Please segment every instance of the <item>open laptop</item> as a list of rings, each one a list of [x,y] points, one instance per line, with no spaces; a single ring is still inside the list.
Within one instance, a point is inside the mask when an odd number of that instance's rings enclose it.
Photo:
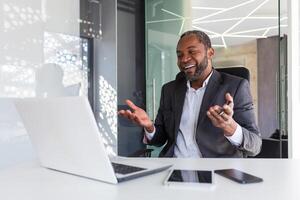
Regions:
[[[169,168],[171,165],[166,166],[156,162],[147,162],[140,166],[127,165],[130,159],[122,158],[123,163],[111,162],[106,152],[104,144],[92,111],[89,103],[86,97],[60,97],[58,98],[37,98],[21,99],[15,100],[15,105],[23,121],[25,127],[29,135],[33,145],[36,149],[40,162],[43,167],[102,181],[114,184],[127,180],[159,172]]]

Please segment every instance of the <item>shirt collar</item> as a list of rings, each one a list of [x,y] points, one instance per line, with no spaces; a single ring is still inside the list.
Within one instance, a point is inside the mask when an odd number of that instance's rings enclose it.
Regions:
[[[202,87],[198,89],[205,88],[206,87],[213,73],[213,69],[212,71],[209,75],[205,80],[203,83]],[[187,81],[187,86],[188,90],[193,89],[195,89],[191,87],[190,81]]]

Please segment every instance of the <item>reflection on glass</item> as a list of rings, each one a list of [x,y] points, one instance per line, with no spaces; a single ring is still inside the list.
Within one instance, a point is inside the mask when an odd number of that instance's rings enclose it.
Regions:
[[[64,74],[63,70],[60,65],[59,65],[52,63],[49,63],[45,64],[36,70],[36,83],[35,81],[36,87],[36,96],[39,97],[45,97],[43,98],[49,97],[70,96],[77,96],[79,95],[80,83],[71,85],[65,87],[63,84],[63,80]]]
[[[162,85],[170,81],[174,80],[179,70],[177,66],[176,47],[179,38],[182,33],[188,30],[197,29],[204,31],[210,36],[215,53],[213,60],[213,65],[215,68],[238,67],[246,67],[250,72],[250,88],[253,100],[257,121],[263,122],[260,119],[269,116],[271,123],[259,123],[264,138],[270,137],[279,126],[278,115],[282,115],[287,108],[285,105],[281,106],[283,110],[279,108],[277,100],[279,95],[286,97],[285,80],[281,79],[286,77],[286,66],[282,65],[281,70],[274,60],[278,61],[277,48],[268,49],[275,64],[268,66],[261,64],[261,60],[264,55],[257,53],[260,42],[264,42],[280,38],[279,27],[281,33],[287,33],[288,22],[286,5],[280,4],[280,16],[278,7],[280,2],[277,0],[233,0],[229,1],[209,0],[146,0],[145,6],[146,10],[146,53],[147,57],[146,68],[146,93],[147,111],[152,119],[154,119],[159,106],[160,94]],[[264,84],[269,84],[267,90],[275,92],[269,95],[269,99],[267,100],[260,94],[267,94],[263,87],[258,87],[259,81],[263,80],[262,76],[269,76],[270,81]],[[272,113],[268,114],[261,108],[272,105]],[[261,74],[262,69],[273,73]],[[278,93],[279,87],[284,88]],[[263,98],[264,102],[257,102]],[[266,101],[270,101],[270,103],[265,105]]]
[[[87,40],[79,37],[73,36],[58,33],[54,33],[44,32],[44,51],[45,63],[52,63],[61,66],[64,75],[62,82],[64,86],[75,87],[76,89],[76,85],[80,85],[82,89],[80,92],[84,95],[87,95],[88,89],[88,82],[87,78],[88,76],[87,53]]]
[[[2,7],[4,15],[3,14],[4,24],[4,32],[7,32],[16,30],[23,26],[30,25],[41,21],[41,13],[39,9],[35,9],[31,7],[27,6],[27,7],[20,6],[13,3],[5,2],[7,3],[3,3],[3,7]]]
[[[57,94],[61,94],[63,96],[79,94],[76,90],[81,89],[80,92],[81,95],[87,95],[88,87],[87,42],[87,40],[79,37],[64,35],[64,34],[44,32],[44,60],[45,64],[34,64],[22,58],[22,56],[5,56],[3,62],[6,63],[0,66],[0,84],[1,82],[0,91],[0,96],[9,97],[25,97],[44,96],[46,95],[41,95],[41,83],[43,86],[48,79],[47,89],[54,90],[55,86],[51,87],[51,84],[55,85],[57,81],[60,81],[63,87],[67,88],[64,93],[58,88]],[[56,71],[58,72],[54,73],[54,71],[55,66],[59,66]],[[62,78],[62,82],[57,79]],[[39,91],[34,90],[38,88]]]
[[[266,38],[270,36],[278,34],[278,19],[277,0],[247,0],[243,1],[232,1],[223,3],[222,7],[214,1],[210,1],[208,4],[201,1],[192,1],[192,9],[193,13],[192,28],[199,29],[205,31],[212,39],[212,43],[214,47],[226,47],[234,45],[237,45],[251,41],[257,38]],[[286,16],[282,16],[280,20],[282,21],[286,21]],[[287,23],[282,23],[280,27],[287,27]]]
[[[117,143],[117,111],[116,113],[117,107],[117,94],[115,89],[105,80],[103,76],[99,76],[99,102],[100,108],[99,113],[96,114],[97,119],[100,131],[103,137],[103,140],[106,147],[107,153],[110,155],[116,155],[116,149],[115,147]]]

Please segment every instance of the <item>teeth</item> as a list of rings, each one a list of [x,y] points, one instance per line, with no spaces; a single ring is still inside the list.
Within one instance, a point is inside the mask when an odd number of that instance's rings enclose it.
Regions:
[[[195,65],[192,64],[184,67],[185,70],[191,68],[195,66]]]

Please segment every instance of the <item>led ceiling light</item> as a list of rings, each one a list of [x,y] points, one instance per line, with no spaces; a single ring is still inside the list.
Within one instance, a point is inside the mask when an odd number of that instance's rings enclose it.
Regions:
[[[228,8],[222,10],[208,15],[200,18],[195,19],[192,21],[193,23],[207,18],[223,13],[236,8],[243,6],[255,1],[256,0],[249,0],[249,1],[242,3],[232,7]]]
[[[193,23],[194,24],[200,24],[213,23],[220,22],[231,21],[240,20],[244,18],[242,17],[238,17],[234,18],[227,18],[223,19],[211,20],[204,20]],[[272,19],[276,20],[279,18],[277,17],[269,17],[265,16],[267,17],[249,17],[246,19],[254,19],[252,20],[261,19]]]
[[[176,19],[172,19],[158,20],[149,21],[145,22],[148,24],[157,23],[165,22],[178,21],[183,20],[182,18],[174,18]],[[185,18],[183,19],[187,19],[189,18]]]
[[[165,9],[161,9],[162,11],[177,17],[181,19],[182,21],[179,32],[178,31],[178,35],[180,35],[183,29],[184,24],[185,20],[185,18],[184,17],[173,12],[169,11]]]
[[[270,30],[270,28],[267,28],[263,34],[262,36],[266,36],[267,34]]]
[[[276,22],[279,18],[278,16],[270,15],[264,15],[261,13],[257,16],[253,16],[259,9],[271,0],[249,0],[227,8],[216,7],[198,6],[192,6],[192,9],[197,10],[207,10],[213,12],[209,14],[192,20],[192,27],[195,29],[201,30],[209,34],[211,39],[220,38],[223,44],[213,44],[213,46],[218,47],[228,47],[228,41],[226,41],[226,38],[266,38],[270,31],[279,28]],[[162,8],[161,11],[169,14],[177,18],[170,19],[166,19],[146,22],[147,23],[155,23],[176,21],[181,20],[181,25],[178,32],[179,36],[183,29],[185,22],[191,17],[185,17],[164,8]],[[255,7],[249,13],[245,13],[245,16],[240,17],[224,18],[215,19],[212,17],[222,14],[226,14],[230,12],[234,9],[239,9],[240,12],[243,6],[244,8],[243,12],[249,10],[246,6],[252,2]],[[213,28],[203,28],[203,24],[209,24],[214,26],[210,26],[211,27],[218,28],[226,26],[226,23],[221,22],[232,22],[235,23],[226,29],[223,30],[226,30],[221,32],[217,31],[211,29]],[[246,30],[240,25],[247,20],[251,23],[252,28]],[[256,26],[264,24],[266,20],[270,20],[271,26],[254,28]],[[280,18],[280,22],[287,19],[286,15]],[[280,27],[287,27],[287,25],[280,25]],[[215,27],[213,23],[220,23],[215,25]],[[238,27],[240,31],[236,31]],[[236,32],[232,32],[234,29]]]
[[[258,35],[237,35],[226,34],[222,35],[223,37],[236,38],[266,38],[266,36]]]
[[[244,17],[231,27],[224,32],[224,34],[228,33],[229,32],[245,20],[251,15],[255,12],[266,3],[270,0],[266,0],[254,9],[246,16]]]
[[[272,29],[276,29],[279,27],[277,26],[272,26],[270,27],[266,27],[254,29],[244,30],[246,31],[233,32],[229,34],[234,35],[240,34],[247,33],[255,32],[260,31],[261,31],[269,29],[271,30]],[[280,25],[280,27],[287,27],[287,25]]]
[[[224,10],[224,8],[219,8],[207,7],[193,6],[192,5],[192,9],[203,10]]]
[[[206,29],[205,29],[201,27],[196,26],[192,26],[193,28],[209,33],[214,34],[214,36],[216,36],[220,37],[222,34],[216,32]]]
[[[224,47],[227,48],[227,47],[223,34],[221,37]]]
[[[172,15],[180,18],[184,18],[184,17],[173,12],[169,11],[165,9],[161,9],[162,11]]]

